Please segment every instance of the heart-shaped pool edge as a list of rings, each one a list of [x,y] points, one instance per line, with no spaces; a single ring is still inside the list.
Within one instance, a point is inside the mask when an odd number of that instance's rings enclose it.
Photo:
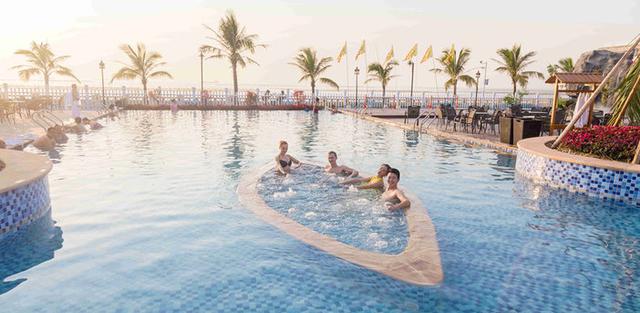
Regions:
[[[241,203],[259,217],[291,236],[311,246],[349,262],[394,278],[400,280],[417,285],[427,286],[439,284],[443,278],[441,263],[435,228],[420,200],[410,192],[404,189],[403,190],[411,202],[411,208],[405,211],[409,236],[405,249],[397,255],[382,254],[359,249],[341,242],[332,237],[317,232],[281,214],[267,204],[258,193],[257,186],[259,179],[268,171],[273,170],[273,164],[269,163],[243,176],[238,186],[237,191]]]

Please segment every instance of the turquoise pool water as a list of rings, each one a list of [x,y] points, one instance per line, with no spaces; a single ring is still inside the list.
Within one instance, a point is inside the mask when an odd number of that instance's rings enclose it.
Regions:
[[[56,163],[49,179],[52,199],[52,223],[46,220],[0,243],[0,312],[465,312],[640,312],[639,287],[640,211],[636,207],[606,202],[530,184],[514,175],[514,158],[485,149],[474,148],[339,115],[321,114],[317,116],[302,112],[180,112],[176,116],[168,112],[127,112],[115,121],[103,121],[107,128],[71,139],[52,156]],[[239,204],[235,190],[240,177],[274,158],[280,138],[289,141],[290,153],[297,157],[322,162],[328,149],[338,151],[339,162],[373,172],[381,162],[388,162],[402,170],[401,186],[412,190],[425,205],[436,228],[445,278],[442,284],[434,287],[417,287],[368,271],[306,246],[268,225]]]
[[[269,171],[262,176],[257,187],[258,193],[267,204],[281,214],[320,233],[328,235],[340,241],[364,250],[388,254],[398,254],[405,249],[408,239],[407,219],[402,211],[390,212],[380,198],[381,191],[371,190],[358,190],[353,186],[338,185],[345,178],[325,173],[323,168],[312,164],[304,164],[298,168],[292,170],[292,174],[286,176],[276,175],[274,171]]]

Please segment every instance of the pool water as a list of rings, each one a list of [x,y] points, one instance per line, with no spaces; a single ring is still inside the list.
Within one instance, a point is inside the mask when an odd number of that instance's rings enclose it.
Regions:
[[[71,135],[69,142],[50,155],[55,163],[49,179],[52,202],[51,220],[42,222],[42,227],[22,232],[0,243],[2,288],[0,292],[0,312],[522,312],[640,312],[640,210],[634,206],[613,203],[531,184],[514,173],[515,158],[486,149],[468,147],[457,143],[339,115],[292,112],[125,112],[116,121],[104,120],[105,128],[85,135]],[[432,287],[417,287],[359,267],[316,250],[279,231],[241,206],[235,191],[240,178],[276,157],[278,139],[289,140],[289,152],[298,158],[322,163],[328,150],[338,151],[338,162],[371,173],[385,161],[402,171],[400,186],[411,190],[425,205],[436,229],[444,275],[442,284]]]
[[[304,164],[300,167],[292,170],[292,173],[286,176],[276,175],[275,171],[269,171],[263,175],[257,187],[258,193],[270,207],[282,214],[320,233],[328,235],[342,242],[364,250],[388,254],[398,254],[405,249],[408,239],[408,232],[406,218],[402,211],[390,212],[380,198],[381,192],[374,190],[357,190],[354,185],[346,186],[338,184],[345,178],[325,173],[323,168],[312,164]]]

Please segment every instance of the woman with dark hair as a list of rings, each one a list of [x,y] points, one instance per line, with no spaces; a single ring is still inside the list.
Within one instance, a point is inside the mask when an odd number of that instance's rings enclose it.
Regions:
[[[302,163],[296,159],[292,155],[287,154],[288,148],[288,143],[282,139],[279,143],[279,148],[280,152],[275,158],[276,165],[275,167],[277,172],[281,173],[281,174],[285,175],[290,173],[292,164],[295,163],[299,167]]]

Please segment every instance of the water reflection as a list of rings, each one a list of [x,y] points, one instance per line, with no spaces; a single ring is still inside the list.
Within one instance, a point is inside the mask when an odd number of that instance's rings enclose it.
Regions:
[[[316,144],[318,133],[318,114],[311,113],[309,117],[307,117],[306,121],[303,126],[300,132],[300,136],[301,148],[304,152],[312,152]],[[310,155],[306,153],[305,157],[310,157]]]
[[[405,145],[409,148],[413,148],[417,146],[419,143],[419,138],[420,134],[416,131],[404,130],[404,136],[405,140],[404,141]]]
[[[25,278],[19,278],[7,281],[7,278],[16,274],[27,270],[53,258],[54,252],[62,247],[62,231],[60,227],[54,226],[54,222],[51,217],[51,209],[49,212],[39,219],[33,222],[28,226],[5,238],[0,241],[0,295],[5,293],[13,289],[26,280]]]
[[[522,200],[522,206],[535,212],[527,226],[532,230],[559,238],[565,244],[563,248],[566,255],[585,263],[595,255],[599,255],[596,262],[591,262],[585,267],[590,270],[580,272],[587,280],[589,285],[596,285],[595,288],[610,289],[615,295],[613,306],[619,311],[626,307],[636,307],[639,301],[634,295],[640,288],[640,282],[637,278],[640,271],[640,239],[637,234],[640,233],[640,211],[628,205],[586,196],[580,196],[568,191],[543,187],[517,174],[514,183],[514,193]],[[580,264],[576,262],[573,267],[580,268]],[[592,275],[600,272],[598,276]]]

